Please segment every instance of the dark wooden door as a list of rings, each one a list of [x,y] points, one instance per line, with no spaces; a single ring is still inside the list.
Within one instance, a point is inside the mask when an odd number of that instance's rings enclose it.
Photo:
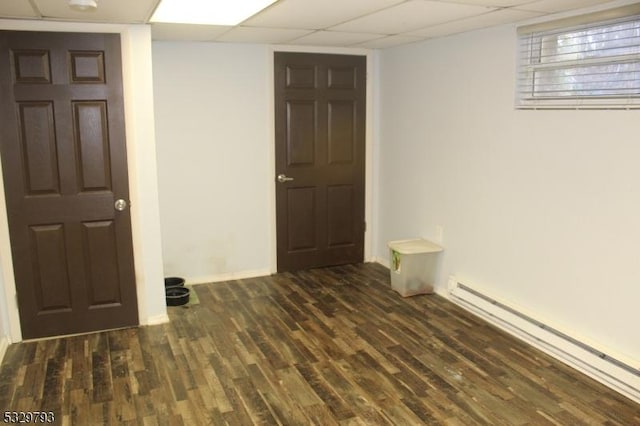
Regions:
[[[18,32],[0,31],[0,142],[12,253],[23,338],[31,338],[91,331],[136,325],[138,320],[129,207],[116,211],[113,204],[119,199],[129,201],[126,156],[120,44],[119,35]]]
[[[276,159],[276,186],[277,230],[277,259],[278,271],[302,269],[332,265],[362,262],[364,257],[365,152],[366,60],[365,56],[355,56],[277,52],[275,56],[275,107]]]

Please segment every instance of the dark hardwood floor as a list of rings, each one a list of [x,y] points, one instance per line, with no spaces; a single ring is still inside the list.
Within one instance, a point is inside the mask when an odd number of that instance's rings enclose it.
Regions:
[[[426,295],[403,299],[390,289],[388,271],[379,265],[369,264],[306,271],[195,287],[201,304],[169,308],[170,324],[10,345],[0,370],[0,406],[3,411],[54,411],[57,424],[194,425],[198,424],[265,425],[399,424],[502,425],[640,425],[640,406],[476,318],[437,295]]]

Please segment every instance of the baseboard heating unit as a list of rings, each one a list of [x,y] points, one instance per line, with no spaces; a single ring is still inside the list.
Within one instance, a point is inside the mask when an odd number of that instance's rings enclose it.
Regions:
[[[512,307],[463,284],[450,280],[448,297],[455,303],[492,324],[523,340],[553,357],[587,375],[640,404],[640,362],[605,352],[583,341],[550,326]]]

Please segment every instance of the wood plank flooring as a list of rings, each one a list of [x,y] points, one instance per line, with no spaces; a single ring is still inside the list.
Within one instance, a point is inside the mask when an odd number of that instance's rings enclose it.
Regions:
[[[374,263],[313,270],[195,287],[201,303],[192,307],[169,307],[170,324],[10,345],[0,370],[0,408],[4,411],[54,411],[57,424],[195,425],[199,424],[330,425],[436,425],[640,425],[640,406],[487,324],[438,296],[426,295],[403,299],[390,289],[388,270]]]

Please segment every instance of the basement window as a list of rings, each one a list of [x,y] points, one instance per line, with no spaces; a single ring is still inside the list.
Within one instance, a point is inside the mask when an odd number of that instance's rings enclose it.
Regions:
[[[640,3],[602,12],[522,27],[518,28],[519,50],[516,108],[525,109],[549,108],[568,109],[584,108],[609,109],[631,109],[640,108]]]

